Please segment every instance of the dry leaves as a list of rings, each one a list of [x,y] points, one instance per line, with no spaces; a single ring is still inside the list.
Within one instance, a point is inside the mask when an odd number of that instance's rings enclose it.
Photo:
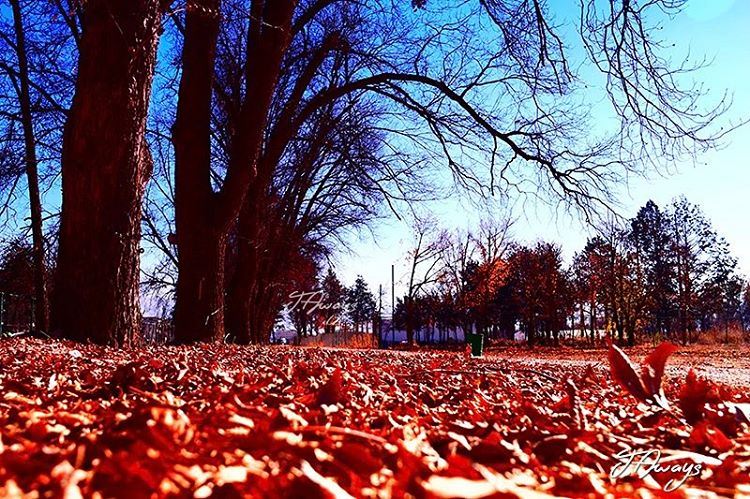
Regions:
[[[613,455],[625,449],[660,448],[674,460],[701,459],[708,471],[690,479],[677,495],[696,488],[730,496],[748,481],[748,396],[741,391],[702,382],[692,373],[686,383],[661,384],[670,347],[661,347],[645,361],[640,375],[623,351],[612,353],[614,373],[637,398],[628,397],[601,366],[557,366],[553,374],[525,360],[472,359],[455,352],[397,352],[241,347],[212,345],[119,351],[93,346],[19,339],[0,342],[0,496],[32,492],[64,497],[117,496],[244,497],[403,497],[521,497],[632,495],[663,495],[656,480],[635,478],[610,479]],[[678,401],[674,408],[658,403],[657,398]]]

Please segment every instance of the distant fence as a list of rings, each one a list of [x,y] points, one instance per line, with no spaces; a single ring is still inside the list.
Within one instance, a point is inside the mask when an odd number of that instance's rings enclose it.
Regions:
[[[338,331],[316,335],[318,336],[304,336],[299,338],[299,342],[300,346],[317,347],[359,348],[378,348],[378,340],[377,335],[370,333],[357,333],[349,331]]]
[[[36,325],[35,322],[35,299],[29,295],[6,292],[0,292],[0,335],[12,335],[30,332],[34,330]]]
[[[145,344],[150,344],[155,345],[172,343],[175,339],[174,332],[174,325],[172,321],[168,319],[153,317],[143,317],[141,323],[141,329],[142,339]]]
[[[36,302],[33,296],[22,294],[0,291],[0,336],[13,336],[36,331]],[[147,344],[165,344],[174,342],[174,328],[172,320],[155,317],[143,317],[141,323],[141,331],[143,342]]]

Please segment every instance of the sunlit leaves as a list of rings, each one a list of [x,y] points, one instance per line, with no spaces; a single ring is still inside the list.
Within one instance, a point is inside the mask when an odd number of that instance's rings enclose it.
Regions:
[[[13,340],[0,344],[0,496],[17,496],[33,490],[49,496],[128,496],[257,497],[394,497],[575,496],[654,494],[652,480],[611,481],[607,475],[614,454],[623,448],[662,448],[672,456],[696,458],[717,473],[691,479],[690,487],[730,489],[746,481],[748,396],[739,390],[710,386],[706,394],[694,373],[685,383],[663,383],[664,365],[671,348],[663,346],[646,358],[641,375],[621,350],[613,350],[621,375],[644,399],[634,400],[609,379],[603,366],[585,364],[538,364],[537,353],[521,350],[506,360],[492,355],[475,360],[459,352],[397,352],[287,348],[253,348],[215,345],[119,351],[89,345]],[[663,392],[679,406],[670,410],[642,403]]]

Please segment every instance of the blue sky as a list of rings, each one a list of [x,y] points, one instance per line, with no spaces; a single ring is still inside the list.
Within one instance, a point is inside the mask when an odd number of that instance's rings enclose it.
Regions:
[[[645,179],[635,178],[615,188],[622,206],[620,214],[630,217],[651,198],[662,207],[681,194],[701,207],[720,235],[727,239],[744,275],[750,275],[750,127],[745,125],[726,138],[723,149],[709,152],[683,164],[670,165],[670,173],[654,174]],[[750,1],[743,0],[689,0],[685,10],[673,21],[664,24],[664,37],[673,40],[679,50],[690,48],[693,54],[704,54],[714,62],[694,77],[718,96],[725,89],[734,95],[730,116],[735,121],[750,118]],[[352,283],[357,274],[363,275],[375,292],[380,284],[390,294],[390,265],[396,264],[396,296],[402,288],[399,284],[406,272],[405,253],[408,248],[410,236],[406,223],[389,220],[376,229],[377,241],[369,237],[352,241],[352,254],[341,254],[334,260],[336,269],[345,283]],[[530,243],[541,239],[558,242],[562,247],[565,257],[569,258],[582,247],[593,230],[580,219],[546,205],[528,200],[524,206],[517,202],[512,211],[517,220],[513,233],[518,241]],[[456,199],[431,205],[431,210],[446,228],[475,226],[481,214],[467,203]],[[567,0],[557,2],[554,8],[578,3]],[[384,302],[391,302],[387,293]]]

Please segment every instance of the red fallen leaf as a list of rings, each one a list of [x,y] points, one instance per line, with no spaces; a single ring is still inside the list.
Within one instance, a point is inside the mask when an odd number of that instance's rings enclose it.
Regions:
[[[598,384],[600,381],[598,377],[595,372],[592,364],[587,364],[586,368],[579,378],[579,383],[591,383]]]
[[[132,362],[119,366],[115,371],[110,379],[109,384],[112,389],[119,389],[124,392],[132,387],[143,390],[152,391],[156,389],[156,385],[150,378],[147,372],[135,362]]]
[[[147,365],[151,368],[157,370],[164,368],[165,364],[161,359],[157,358],[153,358],[151,359],[150,359]]]
[[[30,422],[27,426],[26,430],[31,438],[38,441],[41,441],[48,437],[50,433],[49,432],[47,422],[39,420],[41,421]]]
[[[718,487],[723,487],[728,489],[732,489],[738,481],[738,475],[737,470],[741,468],[738,462],[742,459],[732,453],[722,458],[722,464],[712,468],[712,481],[714,481]]]
[[[688,440],[688,444],[697,449],[706,448],[710,448],[720,452],[725,452],[733,448],[733,443],[719,428],[710,427],[706,421],[702,421],[695,426],[692,431]]]
[[[488,436],[472,447],[468,453],[475,461],[486,464],[488,463],[507,462],[514,457],[513,451],[508,448],[508,446],[502,444],[504,440],[502,435],[493,430]]]
[[[548,353],[513,350],[511,363],[489,357],[481,366],[463,359],[460,346],[449,352],[422,351],[412,354],[381,351],[333,350],[205,345],[124,351],[80,344],[82,357],[72,357],[67,343],[5,340],[0,341],[1,380],[17,379],[17,388],[0,385],[0,462],[0,496],[19,497],[32,492],[55,497],[80,487],[80,495],[177,497],[212,494],[221,497],[318,497],[372,495],[372,491],[397,497],[434,495],[466,497],[473,491],[495,496],[544,494],[548,497],[674,495],[651,489],[637,477],[609,480],[614,450],[610,437],[643,440],[645,448],[672,449],[672,463],[693,462],[709,467],[711,472],[690,479],[691,490],[732,490],[746,482],[745,456],[747,426],[735,420],[750,412],[750,398],[745,387],[716,385],[708,396],[702,428],[693,435],[699,447],[691,447],[687,437],[694,428],[665,411],[642,411],[623,390],[612,391],[609,383],[596,383],[589,367],[595,356],[566,350],[554,351],[561,363],[546,361],[532,368],[555,373],[558,382],[546,389],[526,376],[515,376],[514,369],[527,370],[526,361]],[[349,408],[324,414],[313,405],[339,365],[343,390],[335,392]],[[133,396],[124,396],[109,385],[118,364],[123,382],[131,379]],[[567,413],[573,400],[592,424],[576,427]],[[713,364],[702,349],[686,350],[688,360],[708,368]],[[211,374],[217,364],[238,382],[229,390]],[[132,360],[152,379],[139,379],[137,369],[123,369]],[[727,351],[726,360],[744,361],[742,350]],[[133,390],[141,383],[156,383],[158,391]],[[307,361],[308,371],[297,379],[294,367]],[[54,374],[59,393],[48,392],[49,379]],[[309,420],[313,429],[294,422],[295,415]],[[301,468],[302,459],[315,469],[305,474]],[[570,355],[588,362],[571,364],[565,361]],[[87,377],[98,390],[90,391],[82,381]],[[295,404],[286,418],[280,414],[291,403]],[[718,457],[728,440],[734,445]],[[434,480],[436,464],[440,466],[439,482]],[[669,475],[653,477],[663,484]],[[641,365],[634,363],[642,384]],[[19,349],[25,362],[15,361]],[[431,408],[430,399],[442,402]],[[578,392],[566,380],[573,380]]]
[[[453,452],[447,455],[445,459],[449,466],[445,471],[445,476],[462,476],[476,478],[480,478],[481,476],[473,467],[474,463],[466,455]],[[461,451],[465,451],[464,447],[460,446]],[[451,441],[455,443],[455,440],[449,439]]]
[[[704,408],[709,399],[713,387],[710,383],[697,377],[694,371],[690,369],[678,395],[678,405],[682,411],[688,423],[693,424],[703,419],[704,415]]]
[[[640,400],[644,401],[648,400],[649,395],[644,385],[633,364],[629,358],[620,348],[611,343],[608,356],[612,375],[615,380],[632,395]]]
[[[317,405],[329,405],[339,403],[342,399],[343,389],[341,369],[337,367],[327,382],[323,385],[318,393],[317,400]]]
[[[552,435],[541,440],[534,445],[533,450],[535,456],[543,463],[548,465],[559,461],[564,456],[572,443],[570,438],[566,435]]]
[[[570,377],[565,380],[565,389],[567,394],[568,412],[573,420],[574,420],[578,429],[586,427],[586,422],[584,414],[580,409],[578,393],[578,388]]]
[[[647,394],[652,396],[661,393],[661,384],[666,361],[670,355],[677,350],[676,346],[668,342],[663,342],[647,356],[642,365],[641,374],[641,379]]]
[[[742,403],[738,404],[734,403],[730,403],[726,405],[728,405],[734,412],[737,421],[748,424],[750,424],[750,404],[746,403]]]
[[[382,461],[375,456],[369,446],[356,442],[346,442],[332,450],[332,455],[338,460],[362,476],[369,476],[382,468]]]

